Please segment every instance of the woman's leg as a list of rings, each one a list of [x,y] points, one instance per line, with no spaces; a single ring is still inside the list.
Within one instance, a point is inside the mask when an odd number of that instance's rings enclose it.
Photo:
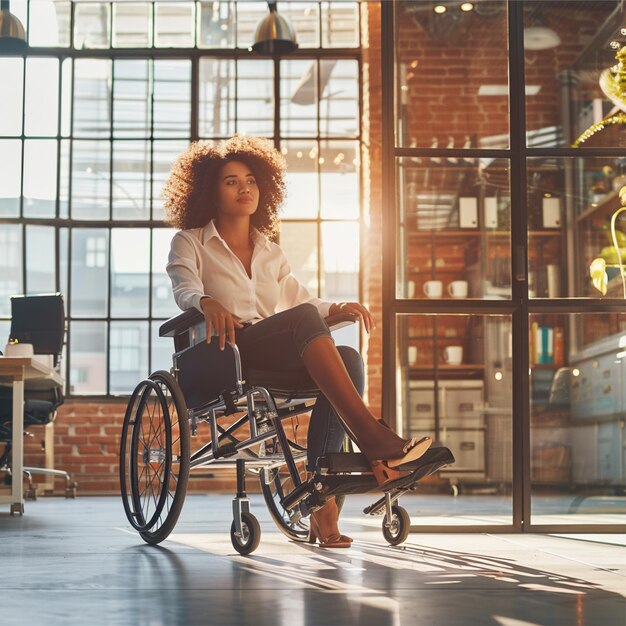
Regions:
[[[371,462],[379,459],[386,460],[403,458],[410,443],[383,426],[370,411],[355,388],[338,351],[332,340],[326,337],[319,337],[308,343],[303,352],[302,359],[309,374],[340,416],[353,438],[355,438],[361,450]],[[426,441],[420,445],[419,451],[425,451],[430,444]]]
[[[308,470],[313,470],[319,457],[329,452],[340,452],[345,436],[345,430],[332,405],[322,393],[318,398],[312,411],[307,441],[308,463]],[[364,385],[365,381],[363,360],[360,354],[352,348],[347,346],[338,346],[337,350],[345,366],[349,376],[357,392],[362,396],[364,392]]]

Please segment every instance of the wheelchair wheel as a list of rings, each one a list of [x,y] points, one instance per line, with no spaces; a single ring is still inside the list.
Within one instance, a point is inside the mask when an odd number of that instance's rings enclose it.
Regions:
[[[242,555],[247,555],[252,553],[259,545],[261,534],[260,524],[255,516],[248,512],[242,512],[242,533],[239,537],[236,532],[235,521],[232,522],[230,534],[231,538],[231,542],[236,551]]]
[[[405,541],[410,531],[410,517],[406,509],[395,504],[392,508],[392,518],[388,521],[386,514],[383,520],[382,530],[385,540],[391,545],[399,545]]]
[[[308,518],[301,517],[298,510],[290,512],[281,505],[281,500],[294,489],[294,484],[286,464],[277,468],[269,469],[263,468],[260,473],[260,486],[270,515],[280,531],[293,541],[307,541],[309,534],[309,522]],[[298,472],[301,480],[306,481],[306,461],[300,461],[297,465]],[[300,452],[305,449],[300,446],[291,442],[294,448]]]
[[[173,530],[183,505],[189,473],[189,426],[184,398],[174,378],[166,371],[158,371],[140,383],[133,393],[127,409],[122,430],[120,460],[120,482],[124,507],[128,520],[147,543],[156,544],[164,540]]]

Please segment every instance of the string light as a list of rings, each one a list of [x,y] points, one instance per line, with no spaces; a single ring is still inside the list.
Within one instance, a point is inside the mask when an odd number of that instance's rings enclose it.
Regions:
[[[472,11],[474,8],[474,4],[471,2],[463,2],[460,6],[461,11],[466,12]]]
[[[442,14],[446,12],[447,10],[447,8],[443,5],[436,5],[433,10],[434,10],[434,12],[438,14]]]

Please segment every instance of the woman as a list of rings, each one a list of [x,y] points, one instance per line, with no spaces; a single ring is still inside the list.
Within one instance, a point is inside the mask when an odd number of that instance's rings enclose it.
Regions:
[[[278,229],[277,212],[285,197],[285,160],[269,141],[260,138],[236,136],[220,145],[193,144],[178,159],[164,188],[169,222],[181,230],[173,237],[167,270],[172,282],[175,300],[181,309],[196,308],[204,313],[209,342],[214,330],[222,350],[227,340],[238,345],[244,369],[295,370],[304,367],[322,392],[312,412],[308,440],[308,469],[312,470],[319,455],[341,450],[344,433],[339,417],[370,462],[380,485],[398,476],[392,468],[419,458],[431,444],[431,438],[403,440],[374,417],[362,400],[364,376],[362,359],[354,349],[334,345],[324,318],[340,312],[349,312],[358,315],[367,332],[375,325],[369,311],[359,303],[331,303],[312,297],[294,276],[280,247],[271,241]],[[323,547],[348,548],[352,540],[339,533],[337,525],[338,512],[334,497],[311,515],[311,540],[319,539]]]

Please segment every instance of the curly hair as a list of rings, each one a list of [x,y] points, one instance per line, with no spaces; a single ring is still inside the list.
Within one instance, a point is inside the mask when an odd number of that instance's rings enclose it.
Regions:
[[[274,239],[278,231],[278,210],[286,195],[285,175],[286,165],[283,155],[273,147],[272,142],[262,138],[237,135],[219,144],[199,142],[192,143],[175,161],[162,193],[165,199],[166,222],[179,229],[201,228],[218,215],[217,196],[216,190],[220,171],[225,164],[232,161],[242,161],[250,168],[256,179],[259,192],[259,206],[251,218],[251,224],[269,238]]]

